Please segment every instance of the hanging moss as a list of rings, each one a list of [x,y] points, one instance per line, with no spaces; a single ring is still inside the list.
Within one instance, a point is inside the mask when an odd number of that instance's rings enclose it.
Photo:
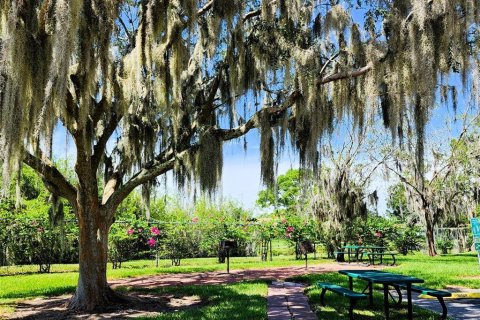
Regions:
[[[117,128],[118,146],[112,155],[114,164],[123,163],[130,173],[165,149],[181,152],[221,125],[228,129],[241,124],[239,113],[245,118],[261,108],[282,104],[293,91],[298,92],[294,105],[277,118],[255,124],[261,130],[262,180],[270,184],[274,175],[275,139],[280,150],[284,144],[288,127],[294,149],[300,153],[302,165],[315,168],[318,164],[320,142],[333,128],[337,120],[348,117],[360,131],[366,121],[382,111],[384,122],[394,138],[400,133],[402,118],[408,110],[415,110],[415,133],[421,136],[437,97],[437,84],[441,83],[441,97],[445,103],[455,102],[458,94],[448,81],[452,72],[461,74],[464,92],[471,94],[472,101],[479,102],[478,41],[473,35],[480,21],[478,0],[391,1],[374,16],[377,4],[369,1],[364,4],[373,9],[366,15],[364,31],[353,20],[345,1],[335,1],[329,6],[317,6],[315,2],[300,0],[265,1],[147,0],[134,9],[130,2],[115,0],[41,0],[37,1],[0,1],[0,148],[6,159],[2,176],[6,179],[21,160],[24,147],[31,150],[50,149],[48,143],[59,120],[72,131],[80,131],[89,140],[85,149],[89,150],[105,130],[113,112],[122,118]],[[195,164],[207,190],[213,190],[219,174],[213,175],[211,181],[205,180],[203,165]],[[93,119],[100,100],[106,108],[98,119]],[[221,142],[212,138],[213,150],[218,158]],[[272,125],[282,127],[273,138]],[[220,172],[221,158],[212,171]],[[268,104],[261,106],[256,101],[268,100]],[[417,96],[421,99],[421,108],[416,107]],[[423,147],[419,144],[417,148],[420,155]]]
[[[275,148],[273,136],[272,129],[270,125],[268,116],[263,116],[260,120],[260,148],[261,170],[261,178],[263,182],[266,186],[273,186],[275,179],[274,161],[275,155]]]
[[[200,136],[199,142],[200,146],[196,160],[196,176],[198,176],[199,182],[202,190],[212,195],[216,190],[218,183],[221,179],[222,175],[223,159],[223,142],[214,134],[210,131],[205,131]]]

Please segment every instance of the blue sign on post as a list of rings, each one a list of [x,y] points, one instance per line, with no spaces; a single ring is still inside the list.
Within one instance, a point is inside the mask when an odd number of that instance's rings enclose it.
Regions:
[[[478,218],[472,218],[471,221],[472,232],[475,239],[476,238],[480,238],[480,222]]]
[[[479,263],[480,265],[480,222],[478,218],[472,218],[471,220],[471,224],[473,237],[475,250],[476,250],[478,255]]]

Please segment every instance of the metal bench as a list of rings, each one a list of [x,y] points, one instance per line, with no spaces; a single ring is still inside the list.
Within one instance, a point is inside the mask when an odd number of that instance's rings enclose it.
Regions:
[[[391,256],[393,261],[392,262],[392,266],[396,264],[396,260],[395,255],[396,257],[397,252],[370,252],[372,253],[367,253],[368,258],[371,265],[375,265],[375,257],[378,256],[380,257],[380,264],[382,264],[384,255],[385,256]]]
[[[411,290],[418,293],[435,297],[437,298],[442,307],[442,314],[441,318],[442,320],[446,319],[448,311],[445,303],[443,298],[453,296],[450,292],[418,286],[414,285],[412,285]],[[400,291],[399,288],[403,289],[407,289],[405,285],[400,284],[396,284],[394,285],[399,295],[399,303],[401,303],[402,296]]]
[[[367,295],[353,291],[335,284],[320,282],[316,282],[316,286],[322,289],[320,297],[321,303],[325,307],[324,297],[327,290],[333,292],[349,299],[350,303],[349,308],[349,319],[353,320],[353,310],[357,301],[361,299],[367,298]]]

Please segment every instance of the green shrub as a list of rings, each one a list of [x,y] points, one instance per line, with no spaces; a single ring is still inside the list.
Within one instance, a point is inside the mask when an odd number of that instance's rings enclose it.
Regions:
[[[453,247],[453,243],[452,239],[446,236],[442,236],[437,239],[437,248],[441,250],[442,254],[448,254],[449,252]]]

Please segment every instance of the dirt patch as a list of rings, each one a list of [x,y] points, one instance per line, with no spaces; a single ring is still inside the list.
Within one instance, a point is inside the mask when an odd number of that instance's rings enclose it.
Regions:
[[[144,316],[154,316],[161,312],[171,312],[183,310],[191,308],[196,308],[206,304],[205,300],[198,296],[182,296],[167,294],[159,295],[133,292],[129,292],[128,296],[130,301],[126,303],[110,305],[97,313],[86,313],[72,312],[66,309],[66,305],[71,296],[65,295],[44,299],[40,298],[23,302],[18,304],[15,312],[7,319],[44,319],[55,320],[78,319],[86,319],[90,320],[99,319],[126,319]]]

